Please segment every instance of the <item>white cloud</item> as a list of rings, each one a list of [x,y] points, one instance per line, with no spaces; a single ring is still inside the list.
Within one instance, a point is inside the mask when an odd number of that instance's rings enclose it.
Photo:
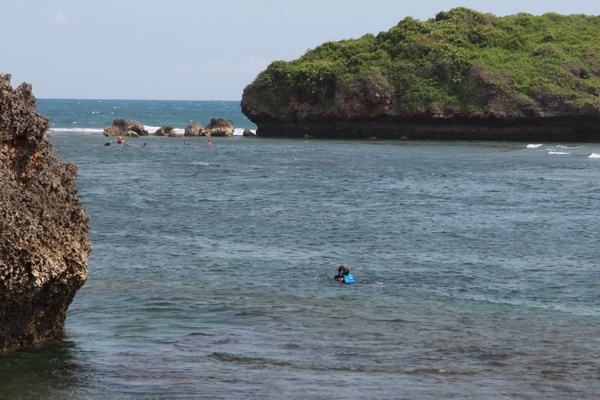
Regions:
[[[63,11],[57,11],[54,16],[54,23],[57,25],[65,25],[67,22],[67,16],[65,12]]]

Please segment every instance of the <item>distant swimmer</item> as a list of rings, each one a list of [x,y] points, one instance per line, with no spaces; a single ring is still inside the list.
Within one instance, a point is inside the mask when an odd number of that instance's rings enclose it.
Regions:
[[[110,146],[111,145],[111,141],[107,142],[103,145],[106,146]]]
[[[211,140],[209,140],[206,142],[206,146],[212,146],[213,145]]]
[[[145,148],[147,147],[147,144],[145,143],[144,142],[142,147]]]
[[[341,265],[338,268],[337,275],[334,276],[334,279],[340,282],[347,283],[355,283],[356,281],[352,274],[351,273],[351,266],[347,266]]]

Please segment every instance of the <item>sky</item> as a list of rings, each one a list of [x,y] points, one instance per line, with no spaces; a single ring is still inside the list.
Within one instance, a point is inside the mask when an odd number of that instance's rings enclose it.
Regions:
[[[31,83],[36,98],[193,100],[240,100],[245,87],[274,60],[296,60],[308,50],[326,42],[354,38],[386,31],[408,16],[421,20],[432,18],[439,12],[462,6],[499,16],[511,15],[523,12],[538,15],[547,13],[600,15],[600,0],[413,0],[409,1],[387,0],[84,0],[3,0],[1,8],[0,41],[0,73],[12,75],[11,86],[16,87],[22,82]]]

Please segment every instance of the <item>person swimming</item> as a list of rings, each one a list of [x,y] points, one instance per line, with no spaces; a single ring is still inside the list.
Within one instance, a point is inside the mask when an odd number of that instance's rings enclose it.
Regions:
[[[357,281],[355,279],[351,273],[351,266],[347,266],[341,265],[338,268],[337,273],[338,274],[334,276],[334,279],[340,282],[349,283],[353,283]]]
[[[334,277],[335,280],[342,282],[344,281],[343,274],[346,270],[344,266],[342,265],[341,264],[338,268],[337,273]]]

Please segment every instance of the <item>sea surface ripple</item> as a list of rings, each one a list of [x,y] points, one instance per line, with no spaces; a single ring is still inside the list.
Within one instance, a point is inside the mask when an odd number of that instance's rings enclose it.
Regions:
[[[205,139],[149,137],[130,141],[130,147],[102,145],[108,140],[100,135],[55,132],[50,135],[62,161],[77,163],[79,196],[89,214],[94,248],[89,261],[89,278],[69,309],[66,338],[52,347],[14,353],[0,358],[0,398],[225,398],[356,399],[373,398],[548,399],[595,398],[600,391],[600,225],[600,161],[588,156],[600,153],[600,147],[588,144],[576,145],[463,142],[368,142],[242,138],[213,138],[214,147],[205,146]],[[357,285],[337,284],[332,278],[339,264],[352,265]]]

